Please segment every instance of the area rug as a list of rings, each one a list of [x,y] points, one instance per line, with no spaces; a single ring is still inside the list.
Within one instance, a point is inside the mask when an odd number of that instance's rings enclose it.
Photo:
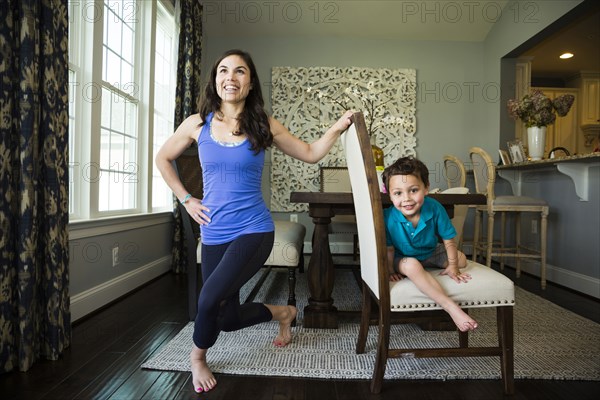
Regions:
[[[266,323],[235,332],[222,332],[214,347],[209,350],[207,358],[213,372],[231,374],[300,377],[328,379],[370,379],[374,365],[377,334],[374,326],[370,330],[365,354],[357,355],[354,350],[358,331],[358,322],[347,317],[341,317],[338,329],[307,329],[302,327],[302,310],[306,304],[308,290],[305,274],[299,274],[297,283],[298,315],[298,326],[294,328],[294,341],[285,348],[277,348],[271,344],[277,330],[277,322]],[[514,311],[514,333],[515,379],[600,380],[600,324],[579,316],[520,288],[516,288],[516,305]],[[497,357],[471,357],[467,358],[440,358],[424,359],[402,358],[388,360],[385,379],[500,379],[500,363]],[[190,371],[189,356],[193,324],[189,323],[170,341],[143,363],[142,368],[162,370]],[[457,332],[424,331],[414,324],[392,326],[391,345],[395,347],[420,346],[457,346]],[[352,272],[337,271],[333,297],[338,310],[358,310],[360,306],[360,291]],[[496,317],[494,309],[473,309],[469,312],[479,323],[479,329],[470,335],[470,345],[491,345],[496,342]],[[268,278],[256,298],[272,304],[285,304],[287,297],[287,273],[275,272]]]

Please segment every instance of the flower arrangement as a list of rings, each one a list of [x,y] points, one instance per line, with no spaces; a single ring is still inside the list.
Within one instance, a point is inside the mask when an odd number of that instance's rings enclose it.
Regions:
[[[373,135],[384,126],[388,128],[391,126],[402,124],[402,118],[393,116],[385,107],[385,105],[397,99],[389,90],[380,92],[373,92],[374,85],[374,81],[369,81],[366,86],[367,93],[363,93],[357,85],[353,85],[346,87],[340,96],[335,98],[321,90],[310,87],[306,89],[306,93],[315,93],[319,99],[328,99],[333,104],[337,104],[344,110],[355,109],[363,112],[367,129],[369,135]]]
[[[533,89],[530,94],[525,95],[520,101],[514,99],[508,100],[507,106],[510,116],[515,119],[520,119],[525,123],[526,127],[542,127],[553,124],[555,122],[557,114],[562,117],[566,116],[570,109],[575,99],[573,95],[566,94],[558,97],[553,100],[549,98],[541,91],[537,89]]]

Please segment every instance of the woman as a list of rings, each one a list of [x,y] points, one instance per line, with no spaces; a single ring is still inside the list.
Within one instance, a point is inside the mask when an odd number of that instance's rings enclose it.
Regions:
[[[231,331],[273,320],[279,321],[279,331],[274,341],[275,346],[285,346],[292,341],[291,324],[297,313],[296,307],[252,303],[239,305],[239,289],[263,266],[273,247],[274,225],[262,196],[261,179],[266,149],[274,145],[286,154],[305,162],[316,163],[326,155],[342,132],[348,128],[352,112],[348,111],[319,139],[309,144],[295,137],[279,122],[266,114],[257,72],[250,55],[240,50],[230,50],[220,57],[211,69],[211,76],[199,105],[200,112],[187,118],[161,148],[156,157],[156,164],[166,182],[189,213],[201,225],[203,287],[198,300],[198,311],[195,321],[192,350],[190,355],[193,384],[196,392],[208,391],[215,387],[216,381],[206,362],[206,352],[215,342],[220,331]],[[204,197],[202,201],[191,196],[179,179],[171,163],[194,142],[198,142],[198,151],[203,173]]]

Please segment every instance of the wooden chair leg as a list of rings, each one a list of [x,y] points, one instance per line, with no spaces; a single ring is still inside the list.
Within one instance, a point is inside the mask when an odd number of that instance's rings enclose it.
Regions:
[[[501,371],[504,389],[504,393],[508,395],[514,394],[514,360],[513,311],[513,306],[501,306],[496,308],[497,312],[497,326],[499,345],[501,349]]]
[[[456,331],[458,331],[459,341],[459,347],[462,348],[468,348],[469,339],[469,335],[468,332],[463,332],[459,330]],[[464,307],[463,311],[468,314],[469,313],[469,309]]]
[[[520,255],[521,247],[521,213],[517,211],[516,216],[515,228],[516,254],[517,252],[516,261],[516,278],[520,277],[521,271],[521,259]]]
[[[296,297],[295,293],[296,283],[296,267],[288,267],[288,299],[287,304],[289,305],[296,306]],[[297,321],[295,318],[291,325],[292,326],[296,326]]]
[[[492,257],[493,241],[494,225],[494,221],[495,213],[488,210],[488,219],[487,236],[486,241],[487,239],[487,245],[486,266],[491,268]]]
[[[475,223],[473,240],[472,261],[478,262],[477,261],[478,248],[480,241],[480,236],[481,222],[480,218],[482,217],[482,212],[481,212],[477,210],[475,212]]]
[[[296,289],[296,267],[289,267],[288,270],[288,299],[287,304],[295,306],[296,304],[295,287]]]
[[[363,354],[365,351],[366,342],[368,334],[369,325],[370,317],[370,312],[372,305],[371,295],[370,294],[366,284],[363,281],[362,286],[362,300],[361,319],[359,327],[359,331],[356,346],[356,354]]]
[[[379,322],[378,337],[377,352],[371,386],[371,393],[380,393],[381,390],[387,362],[388,354],[390,330],[390,310],[384,310],[382,311],[380,306],[379,315]]]
[[[300,255],[298,267],[298,269],[300,273],[304,273],[304,271],[305,261],[303,249],[304,251],[304,245],[302,244],[299,255]]]
[[[505,246],[506,224],[506,212],[501,212],[501,223],[500,244],[500,248],[499,252],[500,254],[499,258],[500,264],[500,271],[504,270],[504,258]]]

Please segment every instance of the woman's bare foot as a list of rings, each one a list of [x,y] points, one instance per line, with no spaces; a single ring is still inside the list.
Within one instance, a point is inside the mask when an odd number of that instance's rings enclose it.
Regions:
[[[273,319],[279,321],[279,332],[275,339],[274,338],[273,344],[278,347],[284,347],[288,345],[292,340],[291,324],[296,317],[297,313],[296,307],[292,306],[278,306],[266,305],[270,310],[273,316]]]
[[[457,307],[447,311],[460,331],[464,332],[473,331],[478,327],[478,323],[473,319],[470,316],[457,306]]]
[[[208,391],[212,389],[216,386],[217,382],[206,362],[206,349],[201,349],[194,345],[190,355],[192,378],[195,392],[199,393]]]

